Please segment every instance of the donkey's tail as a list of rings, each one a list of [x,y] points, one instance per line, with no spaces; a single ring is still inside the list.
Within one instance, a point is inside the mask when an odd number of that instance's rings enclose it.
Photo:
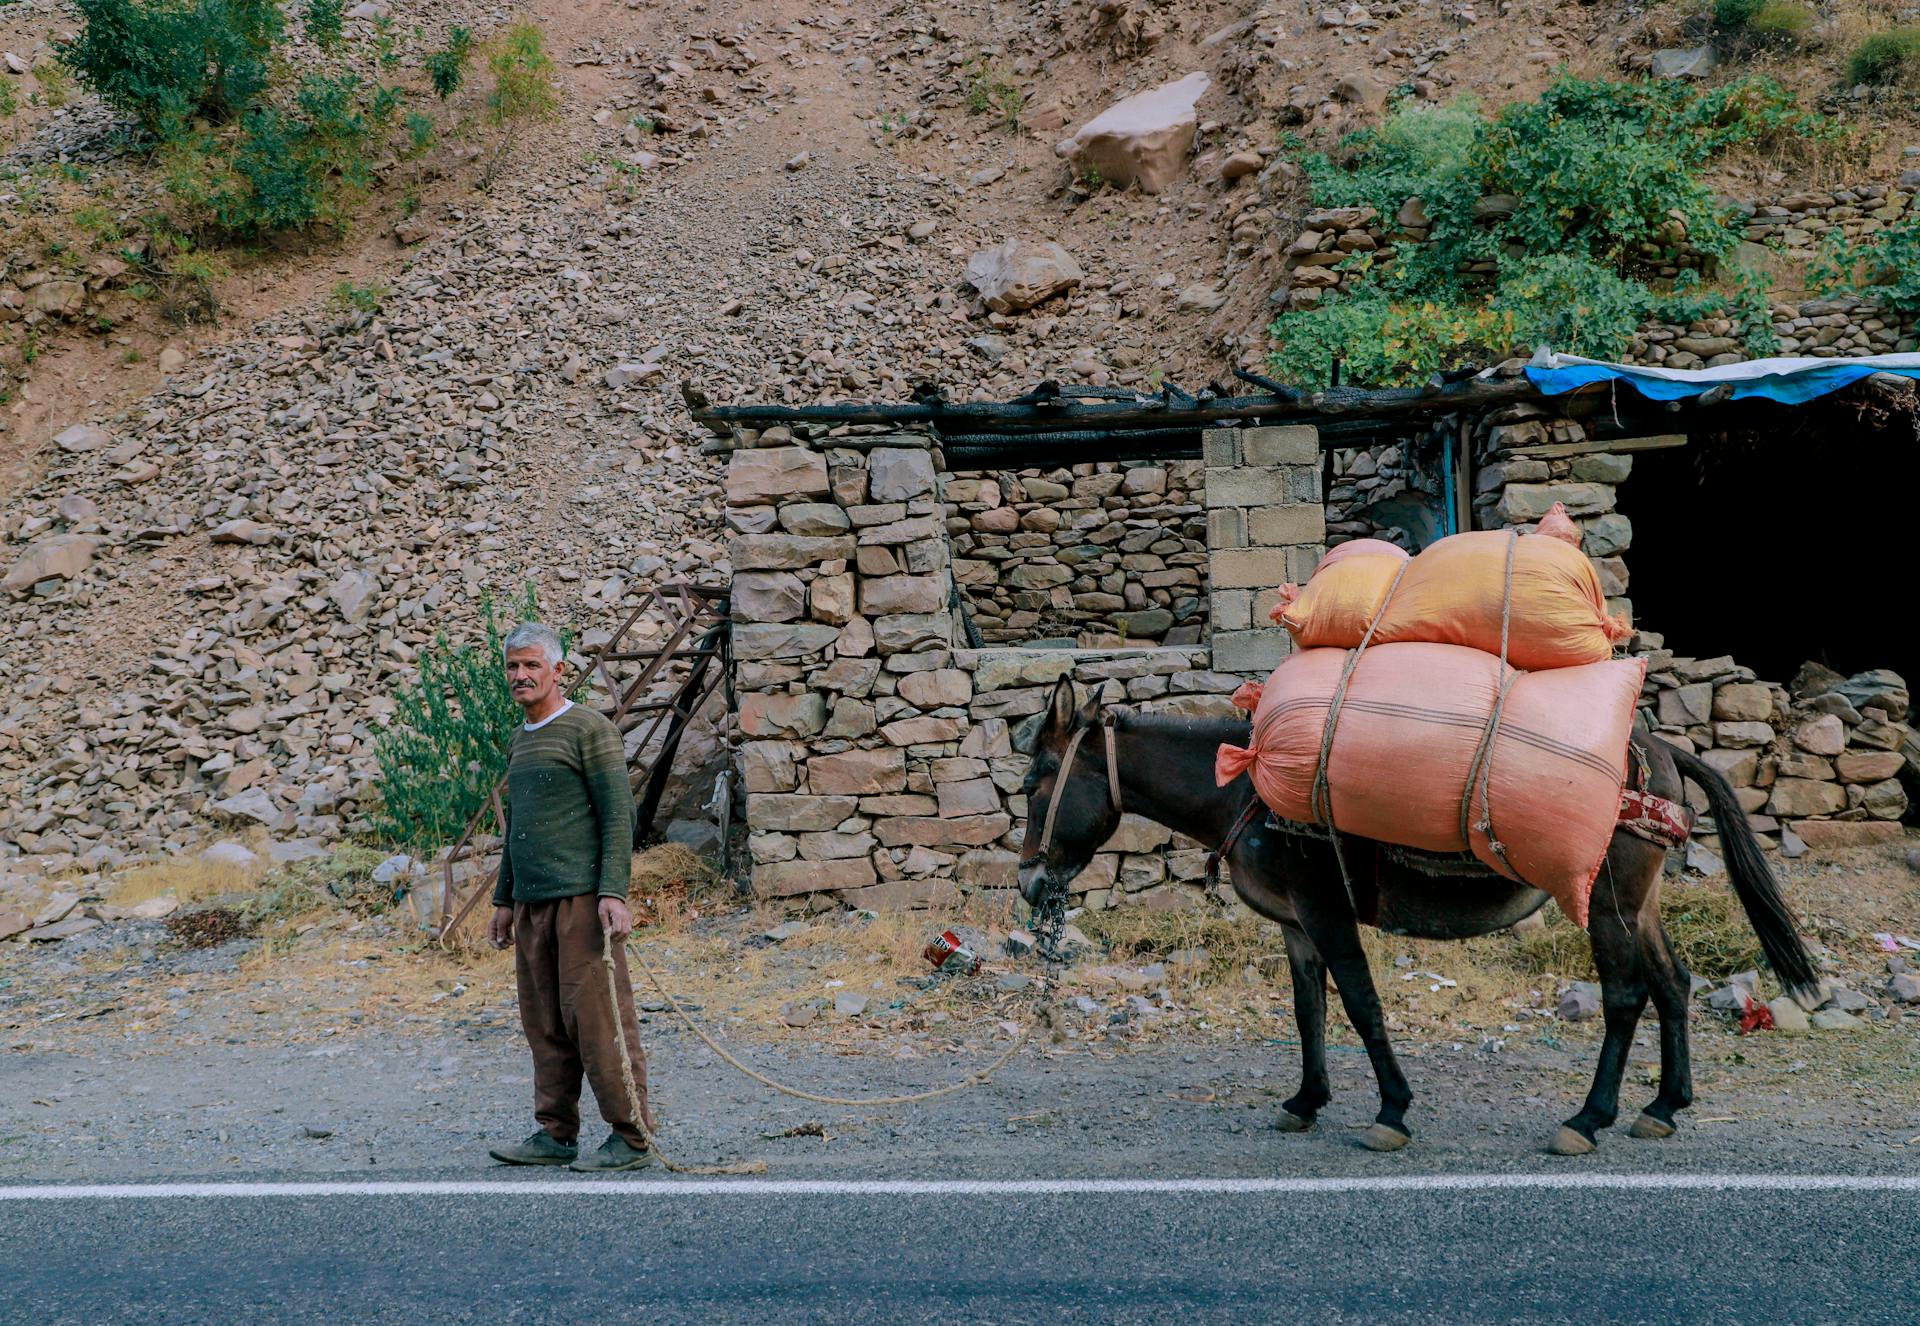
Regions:
[[[1688,752],[1663,742],[1681,772],[1698,783],[1705,793],[1716,824],[1734,890],[1758,938],[1767,959],[1790,996],[1810,1010],[1826,1000],[1828,992],[1799,933],[1796,922],[1731,786],[1717,770]]]

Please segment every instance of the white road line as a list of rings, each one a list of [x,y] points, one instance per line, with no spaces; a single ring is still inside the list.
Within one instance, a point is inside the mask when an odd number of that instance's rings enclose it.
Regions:
[[[1822,1192],[1827,1191],[1920,1193],[1920,1175],[1770,1174],[1455,1174],[1328,1178],[1265,1178],[946,1180],[740,1180],[617,1179],[342,1182],[237,1182],[0,1186],[0,1202],[221,1198],[618,1196],[667,1199],[712,1196],[871,1196],[894,1197],[1120,1195],[1286,1195],[1557,1190]]]

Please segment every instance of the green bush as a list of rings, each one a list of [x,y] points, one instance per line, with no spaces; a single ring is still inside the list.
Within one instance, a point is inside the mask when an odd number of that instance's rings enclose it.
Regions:
[[[17,109],[17,101],[9,80],[0,77],[0,117],[11,116]]]
[[[460,26],[450,28],[448,46],[427,54],[424,64],[436,95],[442,100],[447,99],[462,86],[472,49],[472,35],[469,29]]]
[[[301,84],[292,112],[263,106],[247,112],[238,134],[221,135],[209,130],[180,136],[167,150],[165,177],[169,191],[184,202],[208,213],[220,229],[244,235],[301,229],[320,223],[344,230],[352,201],[371,183],[365,148],[391,107],[386,105],[388,89],[377,89],[367,105],[355,75],[311,76]]]
[[[334,308],[372,313],[378,312],[391,289],[385,282],[375,281],[362,286],[345,280],[335,284],[330,294],[329,302]]]
[[[1850,84],[1884,84],[1896,82],[1920,68],[1920,27],[1902,26],[1864,38],[1850,56],[1847,67],[1847,77]]]
[[[1305,163],[1315,205],[1366,205],[1391,218],[1408,198],[1419,198],[1430,220],[1427,241],[1348,261],[1359,277],[1348,296],[1331,296],[1317,309],[1284,314],[1269,328],[1280,346],[1273,367],[1307,385],[1323,384],[1334,353],[1342,353],[1354,382],[1412,383],[1472,356],[1544,344],[1606,358],[1624,352],[1639,321],[1667,309],[1734,310],[1756,350],[1772,341],[1763,288],[1751,275],[1734,273],[1733,292],[1657,291],[1642,278],[1647,263],[1682,241],[1709,257],[1724,258],[1741,234],[1706,179],[1708,162],[1736,144],[1786,140],[1832,142],[1842,132],[1831,121],[1799,109],[1791,95],[1770,80],[1748,76],[1710,90],[1677,83],[1618,83],[1561,76],[1535,101],[1515,103],[1484,120],[1469,101],[1434,107],[1402,102],[1378,128],[1346,139],[1339,163],[1320,156]]]
[[[305,28],[308,39],[323,51],[330,51],[336,48],[342,40],[344,0],[308,0]]]
[[[1652,300],[1645,285],[1621,277],[1595,261],[1571,254],[1517,259],[1503,265],[1491,308],[1511,317],[1521,350],[1543,343],[1562,350],[1598,358],[1616,358],[1625,353]]]
[[[1713,9],[1714,26],[1720,31],[1728,33],[1738,33],[1746,30],[1755,16],[1765,6],[1766,0],[1714,0]]]
[[[496,81],[488,102],[488,116],[496,125],[508,125],[515,121],[550,116],[558,107],[557,97],[551,81],[556,68],[544,48],[544,38],[540,29],[531,22],[521,21],[509,26],[495,43],[487,61]]]
[[[444,634],[419,655],[419,679],[398,694],[392,723],[376,738],[375,749],[381,807],[376,817],[376,831],[383,839],[410,849],[429,851],[453,842],[467,823],[483,806],[504,771],[507,745],[522,716],[505,686],[502,668],[503,624],[488,600],[482,602],[485,644],[452,644]],[[516,606],[514,620],[537,620],[537,605],[530,587]]]
[[[95,92],[163,138],[178,132],[193,116],[228,119],[251,106],[268,84],[270,52],[283,33],[284,21],[277,0],[75,0],[83,25],[75,39],[54,43],[60,58]]]
[[[1819,293],[1853,293],[1870,297],[1887,307],[1902,312],[1920,312],[1920,218],[1911,214],[1880,230],[1850,242],[1835,228],[1809,268],[1809,285]]]
[[[1504,355],[1515,337],[1511,316],[1483,306],[1476,308],[1448,301],[1394,299],[1381,289],[1364,287],[1351,296],[1330,300],[1315,309],[1287,315],[1271,329],[1280,342],[1271,364],[1283,380],[1317,386],[1330,383],[1336,359],[1343,365],[1342,382],[1386,386],[1417,385],[1435,373],[1473,358]]]

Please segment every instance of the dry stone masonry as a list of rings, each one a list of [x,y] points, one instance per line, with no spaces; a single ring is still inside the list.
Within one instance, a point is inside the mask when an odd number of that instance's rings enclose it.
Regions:
[[[738,762],[746,794],[753,887],[761,896],[813,900],[817,905],[913,906],[1014,886],[1020,827],[1027,809],[1019,790],[1052,687],[1063,678],[1141,712],[1229,716],[1229,694],[1249,675],[1261,676],[1286,653],[1286,635],[1251,612],[1283,578],[1308,574],[1320,551],[1317,438],[1311,429],[1219,429],[1205,434],[1206,464],[1181,471],[1183,494],[1201,497],[1208,539],[1199,549],[1151,551],[1168,539],[1164,482],[1175,467],[1085,467],[1059,481],[1034,474],[946,475],[928,438],[893,433],[808,440],[781,429],[775,444],[733,452],[726,486],[735,620]],[[1031,549],[1124,546],[1137,511],[1145,547],[1120,555],[1118,601],[1133,587],[1213,586],[1214,640],[1196,645],[1106,648],[966,648],[964,585],[972,566],[996,567],[975,534],[1011,533],[1031,516],[1087,515],[1090,532],[1122,531],[1102,542],[1055,545],[1050,536]],[[1127,900],[1159,907],[1188,906],[1201,879],[1206,848],[1128,815],[1074,891],[1094,909]],[[987,531],[975,519],[995,511],[1015,517],[1007,531]],[[1194,580],[1148,581],[1175,566],[1195,572]],[[1001,560],[1020,568],[1063,564],[1035,558]]]
[[[1177,461],[1166,464],[1089,464],[1068,469],[957,473],[945,482],[947,525],[955,550],[954,573],[981,639],[988,643],[1033,642],[1044,638],[1106,648],[1130,642],[1198,644],[1205,635],[1208,604],[1206,527],[1200,462]]]

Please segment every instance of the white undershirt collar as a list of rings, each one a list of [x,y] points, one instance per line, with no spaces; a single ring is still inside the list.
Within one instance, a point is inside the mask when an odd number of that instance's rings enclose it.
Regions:
[[[523,729],[527,731],[534,731],[547,725],[562,715],[573,706],[573,701],[564,699],[561,707],[551,714],[538,722],[523,723]]]

